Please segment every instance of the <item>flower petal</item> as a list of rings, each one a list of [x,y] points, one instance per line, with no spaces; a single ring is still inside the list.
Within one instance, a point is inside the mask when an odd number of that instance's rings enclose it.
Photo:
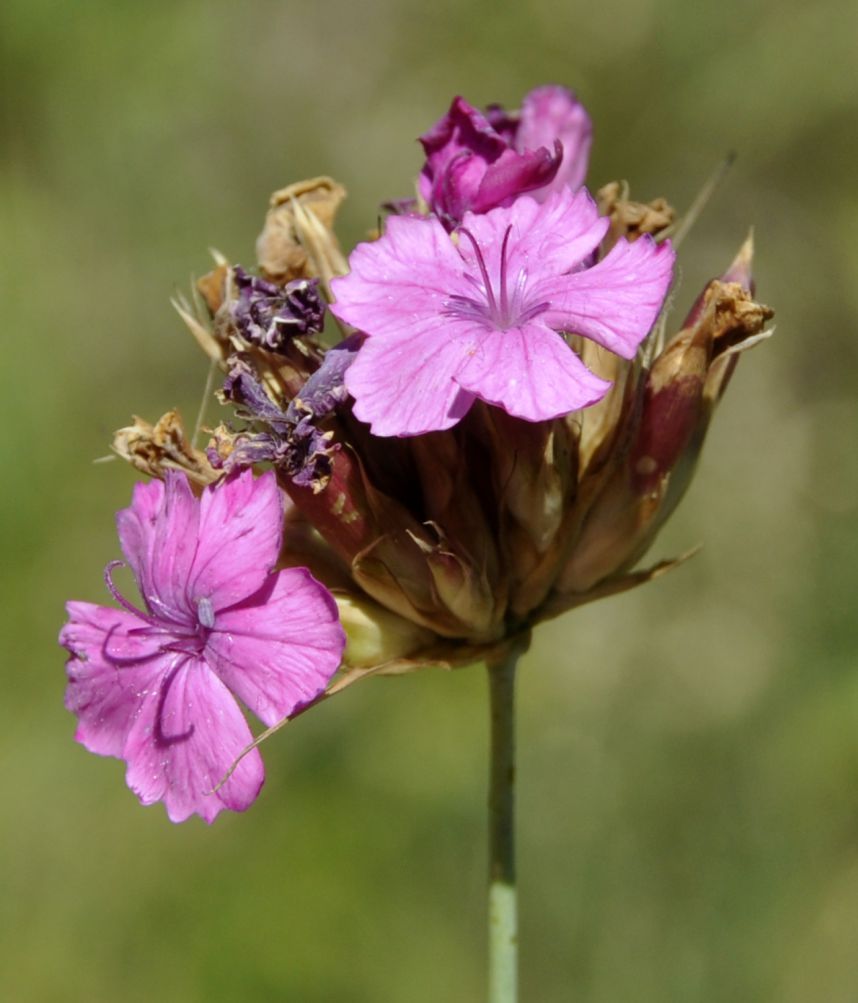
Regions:
[[[532,322],[524,327],[486,333],[467,362],[457,373],[455,379],[464,388],[488,403],[500,406],[511,415],[535,422],[555,418],[594,403],[603,397],[610,385],[592,373],[558,334],[538,322]]]
[[[415,321],[428,314],[437,316],[451,293],[473,291],[461,277],[464,267],[454,244],[440,223],[435,218],[391,217],[387,222],[385,234],[377,241],[359,244],[349,257],[350,271],[348,275],[333,279],[331,286],[337,301],[329,308],[340,319],[371,335],[408,335]]]
[[[474,324],[436,316],[407,328],[396,339],[371,337],[364,343],[345,377],[346,387],[355,399],[354,413],[359,420],[369,423],[374,434],[380,436],[408,436],[453,427],[467,412],[475,399],[453,381],[453,376],[476,343],[479,328]]]
[[[163,674],[172,656],[161,655],[158,647],[164,638],[130,613],[84,602],[68,602],[69,620],[62,629],[59,640],[72,656],[67,663],[68,685],[65,696],[65,707],[79,718],[75,739],[96,754],[121,757],[128,733],[147,694]]]
[[[575,192],[565,189],[550,195],[542,205],[530,196],[521,196],[510,207],[494,210],[484,215],[466,214],[463,226],[471,232],[480,246],[490,276],[500,276],[501,252],[506,231],[512,225],[506,253],[506,273],[511,284],[522,271],[527,276],[566,273],[580,265],[600,243],[610,224],[608,218],[600,217],[596,205],[589,193],[583,188]],[[471,268],[476,270],[475,255],[468,241],[461,240],[460,252]]]
[[[117,526],[123,551],[134,572],[143,595],[152,612],[160,618],[186,625],[196,614],[189,606],[186,591],[189,571],[196,553],[198,520],[198,504],[191,491],[185,475],[175,471],[167,471],[164,484],[156,481],[135,486],[131,506],[117,513]]]
[[[222,681],[267,725],[275,724],[318,696],[340,665],[345,639],[333,597],[304,568],[290,568],[273,575],[260,593],[247,603],[219,614],[216,627],[209,636],[205,656]]]
[[[559,144],[519,153],[511,149],[507,150],[495,161],[486,168],[477,190],[466,204],[461,205],[457,218],[461,218],[462,210],[469,209],[476,213],[482,213],[500,205],[525,192],[543,188],[556,174],[563,154]]]
[[[550,303],[550,309],[539,318],[552,328],[586,336],[624,358],[632,358],[641,342],[649,332],[661,308],[672,279],[675,255],[668,241],[657,246],[650,236],[646,235],[631,243],[621,239],[602,261],[590,268],[567,275],[541,280],[534,289],[533,296]]]
[[[203,491],[199,504],[198,540],[193,563],[188,572],[186,594],[193,606],[202,597],[208,598],[216,612],[243,600],[257,592],[276,563],[281,545],[284,508],[282,494],[277,484],[275,475],[271,470],[256,479],[249,469]]]
[[[588,114],[573,92],[559,85],[546,85],[530,91],[523,100],[514,146],[520,151],[534,150],[540,147],[552,148],[558,138],[563,145],[563,157],[555,178],[533,195],[541,201],[550,193],[566,187],[576,189],[582,184],[586,175],[592,138],[592,125]]]
[[[229,779],[216,793],[211,793],[252,738],[249,728],[233,697],[202,659],[187,658],[164,676],[158,691],[147,695],[130,732],[123,755],[128,765],[125,779],[144,805],[163,800],[170,820],[178,823],[197,813],[209,824],[225,808],[241,811],[249,807],[258,795],[264,780],[264,771],[260,754],[255,749],[242,759]]]

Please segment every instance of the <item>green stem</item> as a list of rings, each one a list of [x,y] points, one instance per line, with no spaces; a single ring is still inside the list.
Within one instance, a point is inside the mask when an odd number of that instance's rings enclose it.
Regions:
[[[489,795],[489,874],[488,907],[489,1003],[514,1003],[517,999],[518,974],[517,896],[515,872],[514,820],[515,745],[514,740],[514,694],[516,665],[521,649],[511,649],[496,660],[488,662],[490,699],[491,743]]]

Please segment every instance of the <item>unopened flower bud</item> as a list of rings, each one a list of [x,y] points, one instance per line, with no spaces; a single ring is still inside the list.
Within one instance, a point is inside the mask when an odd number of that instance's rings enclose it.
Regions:
[[[628,446],[587,513],[583,527],[556,587],[560,593],[586,592],[605,578],[631,567],[651,544],[656,533],[678,503],[689,483],[715,405],[735,364],[737,352],[755,342],[773,311],[752,301],[750,293],[750,245],[746,245],[726,275],[740,277],[743,282],[712,280],[693,308],[684,327],[667,345],[645,376],[640,401],[632,413]]]
[[[434,636],[432,632],[405,619],[366,598],[360,598],[352,594],[335,594],[340,621],[346,633],[346,647],[343,658],[345,664],[351,667],[363,667],[380,665],[407,657],[431,644]]]

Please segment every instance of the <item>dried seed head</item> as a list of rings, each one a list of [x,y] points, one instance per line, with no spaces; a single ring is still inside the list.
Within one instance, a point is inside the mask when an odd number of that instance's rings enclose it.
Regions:
[[[265,276],[274,282],[281,284],[299,278],[320,278],[326,287],[332,276],[345,273],[347,266],[333,231],[334,222],[338,209],[346,194],[344,187],[327,177],[319,177],[285,187],[272,194],[264,228],[257,241],[256,247],[258,262]]]
[[[220,476],[219,471],[212,466],[205,452],[193,447],[187,438],[179,411],[172,410],[163,415],[154,425],[135,415],[133,425],[119,429],[114,436],[112,448],[120,457],[148,476],[164,479],[165,470],[183,470],[194,484],[202,486],[212,483]]]
[[[611,224],[602,244],[601,253],[605,254],[622,236],[632,241],[644,234],[650,234],[658,238],[674,223],[676,216],[675,211],[664,198],[658,198],[648,203],[642,203],[629,200],[628,183],[615,181],[599,189],[596,195],[600,213],[610,218]]]

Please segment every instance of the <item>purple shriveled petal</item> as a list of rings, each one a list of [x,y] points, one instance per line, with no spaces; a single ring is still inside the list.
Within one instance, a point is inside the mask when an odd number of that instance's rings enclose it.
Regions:
[[[249,274],[237,265],[233,272],[239,298],[231,306],[232,317],[238,329],[248,342],[275,352],[284,348],[291,338],[320,332],[324,324],[325,304],[319,292],[317,279],[297,279],[280,286]]]
[[[353,334],[326,352],[320,366],[308,379],[289,406],[286,413],[288,419],[298,422],[308,415],[314,418],[321,418],[334,411],[337,406],[347,400],[348,394],[345,388],[345,373],[352,363],[363,340],[363,335]]]
[[[232,452],[223,460],[216,454],[215,465],[229,471],[262,462],[271,462],[290,476],[299,486],[313,486],[331,475],[331,455],[338,447],[315,423],[329,414],[348,399],[343,377],[355,356],[363,336],[355,334],[326,352],[321,364],[284,411],[271,400],[251,366],[246,360],[236,356],[230,360],[230,370],[224,385],[224,395],[235,404],[241,417],[269,425],[270,432],[240,432],[234,437]]]
[[[275,428],[288,427],[289,417],[271,399],[265,390],[254,369],[245,357],[234,355],[228,359],[229,370],[223,385],[223,394],[226,399],[235,405],[239,416],[251,420],[259,420]]]

